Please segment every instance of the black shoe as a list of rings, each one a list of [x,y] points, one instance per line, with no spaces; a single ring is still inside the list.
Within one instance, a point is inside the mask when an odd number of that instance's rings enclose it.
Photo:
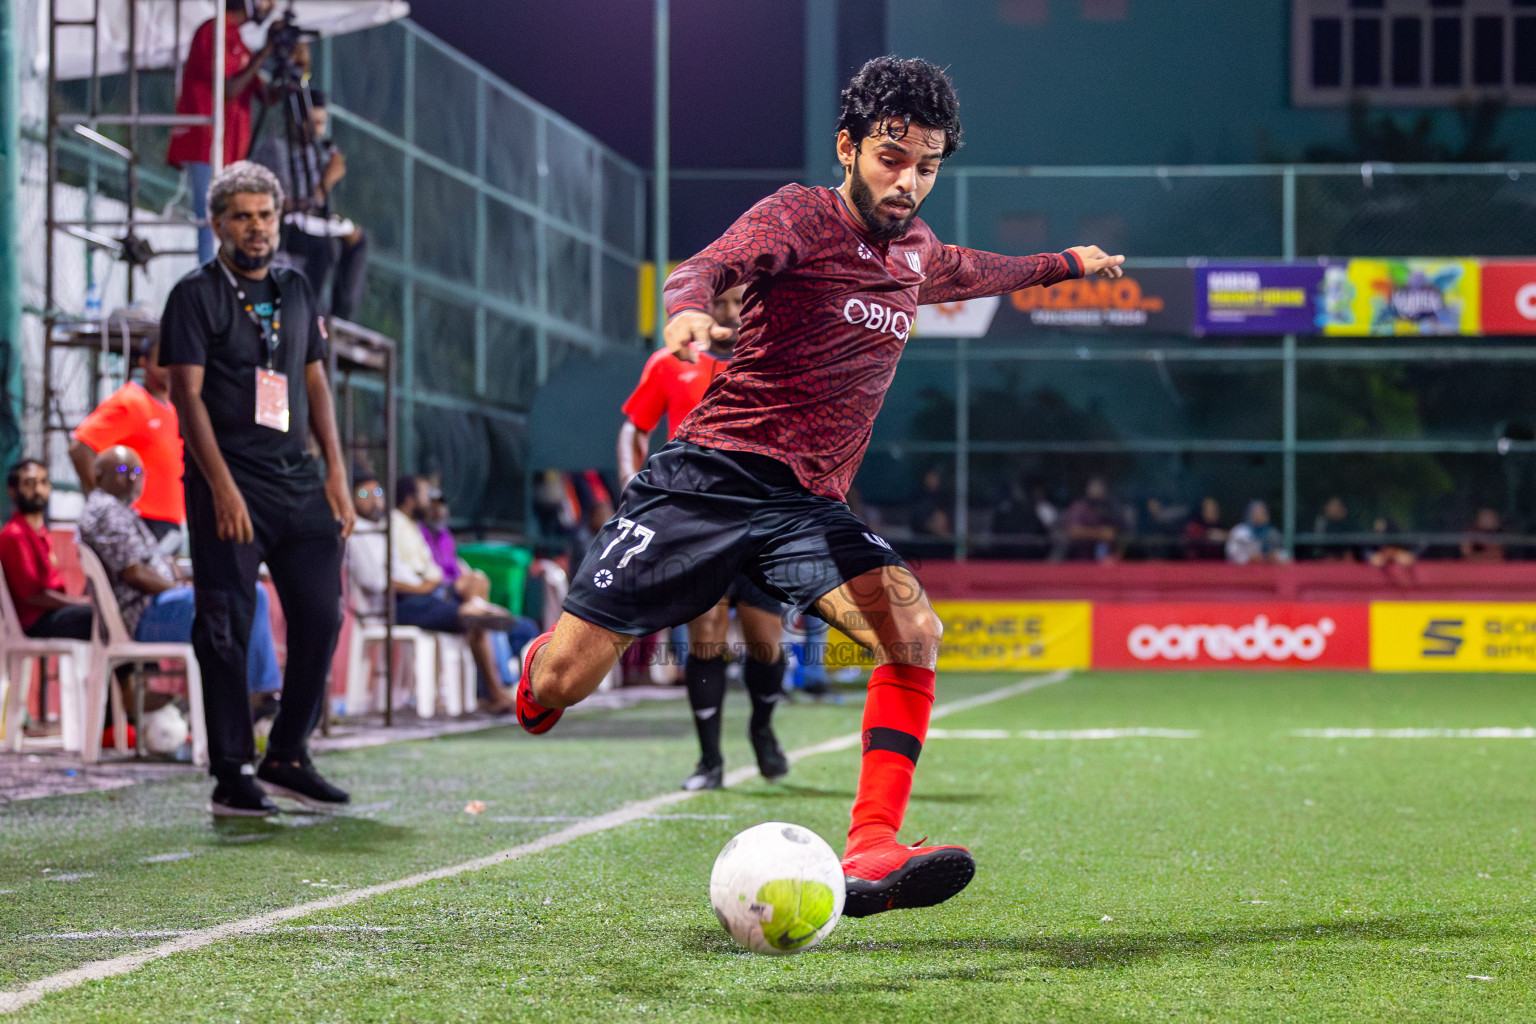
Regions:
[[[789,771],[790,765],[770,725],[761,728],[749,730],[749,738],[754,750],[761,776],[768,781],[776,781],[786,776]]]
[[[350,799],[349,794],[326,781],[313,767],[308,758],[299,761],[277,760],[270,757],[262,761],[255,774],[269,793],[294,799],[313,809],[324,810],[346,805]]]
[[[278,807],[270,801],[252,775],[235,775],[218,778],[211,800],[210,809],[213,817],[264,817],[279,813]]]
[[[721,788],[723,784],[723,764],[718,764],[711,767],[701,760],[693,772],[682,784],[681,788],[686,791],[712,790]]]

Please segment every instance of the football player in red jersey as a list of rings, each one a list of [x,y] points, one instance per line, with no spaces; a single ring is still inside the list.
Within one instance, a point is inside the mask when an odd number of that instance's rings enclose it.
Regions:
[[[686,790],[715,789],[723,784],[723,758],[720,743],[726,682],[726,642],[730,608],[734,605],[747,647],[742,665],[743,680],[752,705],[748,734],[762,775],[771,781],[784,777],[790,766],[773,732],[771,718],[781,694],[785,662],[782,646],[784,605],[743,575],[732,581],[726,597],[688,625],[689,646],[685,667],[685,683],[700,745],[700,760],[681,787]],[[665,415],[671,437],[700,400],[712,378],[726,365],[739,326],[744,287],[739,285],[713,298],[710,316],[732,334],[686,362],[666,347],[655,352],[647,362],[639,383],[622,408],[626,418],[618,438],[619,477],[627,484],[645,461],[650,434]]]
[[[864,711],[863,756],[844,861],[848,917],[936,904],[960,892],[974,875],[974,860],[962,846],[905,846],[898,839],[929,720],[942,625],[919,583],[897,554],[854,515],[844,501],[920,305],[996,295],[1091,275],[1119,278],[1124,257],[1090,246],[1018,258],[942,244],[917,214],[944,161],[962,142],[957,97],[944,71],[924,61],[881,57],[866,63],[843,93],[836,146],[845,174],[839,189],[790,185],[757,204],[705,250],[680,265],[667,280],[665,341],[681,359],[728,333],[708,313],[714,295],[745,283],[742,325],[730,364],[715,377],[672,441],[649,460],[577,569],[560,621],[525,650],[517,716],[527,731],[542,732],[596,688],[620,651],[635,637],[692,618],[711,608],[742,571],[797,608],[813,611],[871,650],[875,660]]]

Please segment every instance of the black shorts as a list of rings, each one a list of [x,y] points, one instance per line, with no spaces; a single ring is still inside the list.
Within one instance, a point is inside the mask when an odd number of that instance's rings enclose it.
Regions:
[[[728,588],[726,595],[732,606],[744,605],[776,615],[782,615],[787,608],[784,602],[768,593],[748,575],[744,573],[732,580]]]
[[[694,620],[719,602],[739,574],[801,613],[838,586],[875,568],[905,565],[901,558],[840,501],[812,494],[800,484],[788,466],[762,455],[713,449],[674,440],[652,457],[624,491],[618,513],[601,530],[571,578],[565,611],[615,632],[641,636]]]

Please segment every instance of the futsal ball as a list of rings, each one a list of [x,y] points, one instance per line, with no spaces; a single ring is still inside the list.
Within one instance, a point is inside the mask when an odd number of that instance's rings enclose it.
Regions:
[[[188,738],[189,727],[187,719],[174,703],[169,703],[160,708],[143,716],[142,725],[146,749],[151,753],[163,756],[173,755]]]
[[[840,860],[829,845],[810,829],[782,822],[768,822],[751,827],[729,840],[716,859],[710,877],[710,898],[721,925],[738,944],[754,952],[776,955],[794,954],[810,949],[834,929],[842,913],[846,892]]]

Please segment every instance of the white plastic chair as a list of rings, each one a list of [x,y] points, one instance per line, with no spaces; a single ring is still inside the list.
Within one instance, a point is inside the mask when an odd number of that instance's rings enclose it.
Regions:
[[[359,715],[384,710],[384,692],[375,692],[373,664],[369,648],[381,648],[386,638],[385,623],[371,618],[366,619],[355,616],[349,632],[345,710],[348,715]],[[431,718],[435,710],[438,645],[434,635],[417,627],[396,624],[391,635],[396,646],[410,645],[412,656],[409,660],[397,657],[395,663],[395,677],[385,684],[398,690],[408,668],[413,673],[418,716]]]
[[[191,643],[176,642],[141,642],[133,640],[127,629],[104,567],[95,552],[82,542],[79,546],[80,563],[93,593],[97,612],[105,638],[96,643],[84,689],[86,721],[101,722],[112,681],[113,671],[118,665],[165,661],[180,661],[184,664],[189,698],[193,764],[202,768],[208,765],[207,735],[200,667]],[[99,730],[87,730],[81,759],[88,763],[99,762],[101,751],[101,734]],[[114,701],[114,729],[117,750],[126,752],[126,732],[118,701]]]
[[[444,713],[449,717],[457,717],[476,709],[478,675],[472,652],[468,644],[462,637],[452,634],[437,634],[438,654],[438,684]]]
[[[0,569],[0,747],[16,752],[21,750],[24,736],[23,721],[35,660],[53,655],[59,659],[60,713],[64,750],[81,751],[85,736],[91,732],[82,713],[80,670],[89,662],[91,646],[88,642],[66,639],[28,637],[23,631],[4,573]],[[99,719],[95,730],[99,744],[100,728]]]

